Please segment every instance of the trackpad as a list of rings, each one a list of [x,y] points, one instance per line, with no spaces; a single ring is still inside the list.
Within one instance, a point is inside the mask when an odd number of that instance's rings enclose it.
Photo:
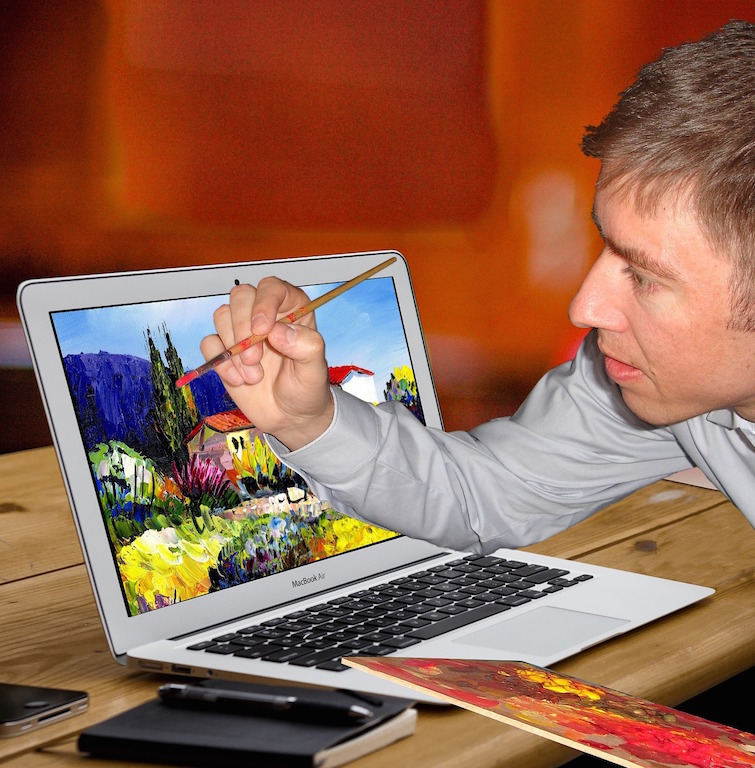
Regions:
[[[458,643],[500,650],[508,653],[550,656],[564,649],[589,643],[599,636],[626,623],[623,619],[560,608],[543,606],[523,614],[502,620],[484,629],[453,641]]]

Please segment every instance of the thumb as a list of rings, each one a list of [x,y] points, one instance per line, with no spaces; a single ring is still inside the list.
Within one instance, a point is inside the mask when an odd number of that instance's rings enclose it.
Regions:
[[[268,335],[267,340],[270,346],[280,354],[295,362],[303,364],[314,363],[324,363],[325,351],[325,345],[322,336],[314,329],[303,325],[292,323],[277,323]]]

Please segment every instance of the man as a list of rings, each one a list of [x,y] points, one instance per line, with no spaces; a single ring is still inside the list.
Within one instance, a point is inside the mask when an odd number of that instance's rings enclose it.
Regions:
[[[400,404],[371,406],[329,386],[323,343],[311,316],[297,325],[274,324],[275,317],[305,303],[303,292],[274,278],[232,289],[229,304],[215,311],[216,335],[202,341],[207,359],[251,333],[269,333],[268,339],[217,369],[236,403],[269,438],[280,458],[312,481],[313,489],[345,510],[389,529],[458,549],[487,552],[502,546],[517,547],[543,539],[646,484],[695,464],[755,524],[755,25],[733,21],[705,39],[665,51],[658,61],[647,65],[600,126],[587,128],[582,150],[602,160],[592,213],[605,246],[570,306],[570,318],[579,327],[592,328],[574,360],[546,374],[513,417],[494,420],[467,432],[446,433],[426,428]],[[410,510],[384,505],[384,498],[413,498]]]

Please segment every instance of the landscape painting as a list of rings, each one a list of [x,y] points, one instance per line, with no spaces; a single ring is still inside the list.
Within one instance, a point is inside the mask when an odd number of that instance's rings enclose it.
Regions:
[[[391,538],[397,535],[337,512],[327,499],[317,498],[302,478],[277,459],[258,430],[231,401],[215,371],[177,389],[174,382],[204,362],[199,347],[202,338],[214,332],[212,313],[227,297],[207,297],[58,312],[52,318],[73,403],[129,615],[139,614]],[[371,403],[396,399],[424,419],[391,278],[377,278],[365,282],[316,310],[317,327],[325,338],[331,383]],[[335,285],[305,286],[310,298],[315,298]]]

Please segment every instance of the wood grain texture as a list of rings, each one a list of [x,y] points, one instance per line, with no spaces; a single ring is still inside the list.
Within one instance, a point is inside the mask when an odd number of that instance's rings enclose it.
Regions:
[[[49,446],[0,455],[0,584],[84,563],[54,449]]]

